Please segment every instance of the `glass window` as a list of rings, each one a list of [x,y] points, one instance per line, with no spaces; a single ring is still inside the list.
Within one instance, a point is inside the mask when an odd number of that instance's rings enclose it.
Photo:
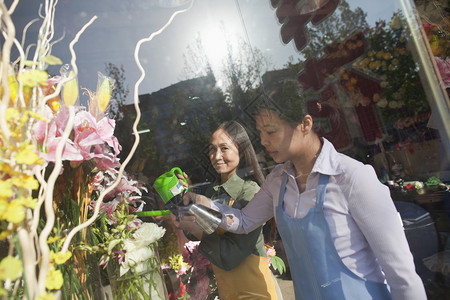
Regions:
[[[148,199],[159,197],[151,186],[158,176],[174,167],[179,167],[188,174],[194,190],[201,191],[218,177],[210,161],[209,150],[211,133],[224,121],[236,120],[245,127],[266,176],[276,164],[265,151],[255,126],[254,110],[262,96],[280,88],[285,99],[298,99],[303,102],[321,134],[329,140],[338,151],[373,167],[379,180],[390,189],[392,198],[401,217],[417,271],[424,283],[429,299],[443,299],[449,287],[449,217],[450,145],[449,98],[450,78],[448,1],[366,0],[331,0],[315,1],[273,0],[269,1],[251,0],[219,1],[157,0],[135,1],[101,0],[60,0],[55,8],[54,25],[47,34],[53,35],[50,52],[64,63],[77,65],[79,86],[84,89],[78,98],[81,105],[88,105],[88,92],[97,90],[98,72],[116,79],[108,115],[116,121],[115,133],[122,147],[120,157],[123,162],[132,148],[135,139],[132,127],[136,114],[134,99],[138,99],[140,112],[139,131],[140,143],[126,170],[148,187]],[[28,60],[32,58],[40,22],[28,23],[38,16],[40,1],[21,1],[12,16],[16,26],[17,40],[27,45]],[[330,111],[319,109],[324,102],[338,109],[337,122],[330,122]],[[47,68],[51,75],[60,75],[61,64]],[[238,173],[243,177],[250,177],[254,174],[242,167]],[[80,36],[76,34],[91,21]],[[145,208],[153,209],[150,200]],[[70,50],[71,41],[76,57]],[[12,58],[19,56],[13,51]]]

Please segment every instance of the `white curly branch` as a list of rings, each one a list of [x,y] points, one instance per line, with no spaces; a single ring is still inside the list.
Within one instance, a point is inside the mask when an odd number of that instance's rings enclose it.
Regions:
[[[188,8],[174,12],[172,15],[164,26],[159,30],[152,33],[149,37],[139,40],[135,48],[134,59],[141,73],[140,79],[136,82],[134,90],[134,104],[136,111],[136,118],[133,124],[133,135],[135,136],[135,140],[130,152],[119,169],[118,175],[114,183],[103,191],[96,202],[93,215],[85,222],[72,229],[66,238],[61,251],[63,253],[67,251],[71,241],[75,234],[91,225],[98,217],[100,206],[103,202],[104,196],[114,189],[120,182],[124,170],[127,165],[133,156],[139,143],[140,139],[137,129],[141,114],[139,106],[138,95],[139,86],[145,77],[145,71],[142,66],[139,59],[139,52],[141,45],[145,42],[151,41],[155,36],[163,32],[172,22],[176,15],[188,11],[192,6],[194,1],[192,1]]]

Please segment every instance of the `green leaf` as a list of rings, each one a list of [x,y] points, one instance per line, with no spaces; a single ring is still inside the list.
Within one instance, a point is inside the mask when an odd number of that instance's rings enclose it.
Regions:
[[[280,273],[280,275],[284,273],[286,271],[286,267],[284,262],[281,258],[277,256],[273,256],[272,258],[271,256],[271,263],[272,267]]]
[[[121,239],[117,239],[115,240],[111,240],[108,247],[108,254],[111,254],[112,251],[115,246],[122,242],[122,240]]]
[[[48,55],[50,56],[46,56],[42,58],[42,62],[43,61],[48,64],[51,65],[58,65],[62,64],[62,62],[59,58],[52,55]]]

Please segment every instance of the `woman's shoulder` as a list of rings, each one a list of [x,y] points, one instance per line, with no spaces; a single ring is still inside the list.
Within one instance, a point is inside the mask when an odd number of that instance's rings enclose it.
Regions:
[[[260,188],[260,187],[257,182],[256,182],[252,180],[244,180],[241,191],[244,193],[248,192],[252,193],[256,193]]]
[[[374,169],[370,164],[366,164],[351,157],[344,154],[339,153],[339,158],[341,171],[341,175],[345,181],[351,185],[358,184],[374,184],[376,181],[378,184],[378,179],[376,173]]]

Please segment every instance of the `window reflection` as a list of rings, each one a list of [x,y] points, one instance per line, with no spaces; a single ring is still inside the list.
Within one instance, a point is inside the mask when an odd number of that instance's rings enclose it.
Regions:
[[[441,123],[448,124],[448,93],[450,85],[449,35],[448,2],[416,0],[420,23],[412,24],[400,1],[356,1],[320,0],[222,1],[228,4],[197,0],[189,12],[176,20],[160,38],[143,48],[141,56],[148,74],[139,94],[142,119],[138,129],[142,131],[140,145],[130,165],[130,171],[147,177],[149,185],[155,177],[174,166],[179,166],[189,174],[194,185],[212,181],[215,174],[209,163],[206,145],[212,130],[224,121],[235,119],[246,127],[263,167],[269,172],[274,162],[264,153],[255,130],[252,110],[262,92],[268,92],[275,86],[283,88],[284,97],[309,103],[309,113],[318,119],[317,124],[338,150],[374,167],[380,180],[390,186],[393,198],[404,221],[406,233],[416,260],[416,267],[423,279],[430,299],[440,299],[448,285],[449,193],[446,186],[449,182],[449,133]],[[134,115],[130,90],[138,76],[131,52],[138,37],[143,37],[163,23],[174,10],[188,6],[190,1],[138,1],[131,6],[118,0],[111,5],[61,1],[56,16],[58,29],[65,28],[67,38],[54,46],[54,55],[68,63],[67,45],[85,19],[90,19],[94,13],[101,17],[80,42],[79,65],[81,78],[95,78],[99,69],[116,79],[116,104],[110,113],[117,116],[116,134],[123,148],[121,157],[125,158],[134,140],[130,133]],[[328,102],[339,108],[340,127],[329,126],[327,111],[317,111],[316,102]],[[417,39],[424,39],[428,44],[424,51],[430,61],[426,62],[418,53]],[[18,7],[19,16],[25,17],[27,9]],[[431,65],[434,74],[424,72],[426,65]],[[443,90],[440,96],[430,90]],[[81,84],[94,89],[87,81]],[[121,20],[111,25],[110,20]]]

